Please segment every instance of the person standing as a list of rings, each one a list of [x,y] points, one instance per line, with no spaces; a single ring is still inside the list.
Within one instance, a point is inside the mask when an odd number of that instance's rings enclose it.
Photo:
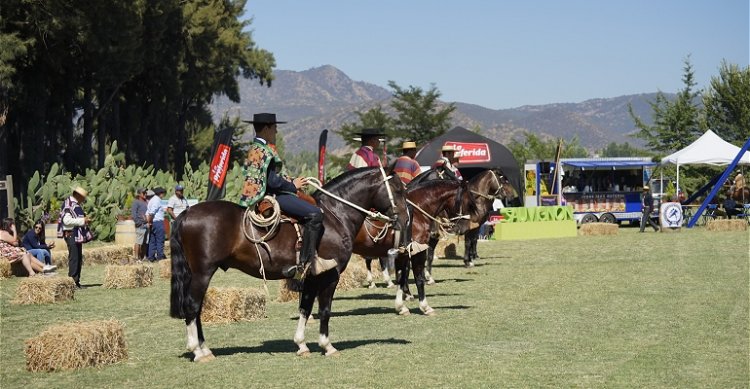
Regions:
[[[80,283],[80,279],[83,262],[83,253],[82,248],[84,243],[91,241],[93,237],[89,228],[91,222],[90,218],[86,216],[82,206],[88,195],[86,190],[79,186],[74,189],[71,196],[64,201],[61,213],[61,222],[58,227],[59,234],[61,233],[65,241],[68,248],[68,276],[73,279],[78,289],[84,288]]]
[[[323,219],[323,213],[321,209],[297,197],[297,191],[305,187],[308,183],[307,179],[303,177],[292,178],[285,174],[282,169],[283,163],[274,146],[278,130],[277,125],[285,122],[277,121],[275,113],[260,113],[254,115],[252,121],[244,121],[252,124],[256,134],[250,146],[245,164],[246,175],[240,204],[249,207],[253,206],[264,198],[266,194],[275,196],[281,210],[285,213],[298,219],[304,227],[302,235],[302,245],[299,255],[299,263],[282,269],[282,274],[287,277],[298,279],[303,279],[313,260],[317,260],[320,267],[315,267],[321,273],[336,267],[337,263],[332,259],[317,258],[317,249],[324,232]]]
[[[184,187],[179,184],[175,186],[175,191],[174,195],[169,198],[167,208],[167,212],[173,222],[177,217],[183,212],[189,208],[187,200],[184,196]]]
[[[380,138],[384,136],[384,133],[382,129],[366,128],[360,132],[355,134],[360,136],[361,140],[361,147],[353,153],[346,170],[352,170],[356,168],[369,167],[377,167],[381,166],[381,161],[375,150],[379,149],[380,142]]]
[[[402,143],[402,156],[396,159],[396,161],[393,167],[393,173],[397,175],[405,185],[409,184],[413,179],[421,173],[421,167],[415,159],[417,148],[416,143],[412,141],[407,141]]]
[[[646,224],[650,224],[654,229],[655,231],[659,231],[659,227],[651,218],[651,214],[654,209],[654,201],[649,186],[643,186],[642,202],[641,207],[642,213],[642,217],[640,225],[640,233],[644,232]]]
[[[157,187],[153,189],[154,195],[147,204],[146,218],[148,227],[150,231],[148,251],[148,260],[154,262],[166,258],[163,251],[164,247],[165,234],[164,217],[164,208],[162,205],[162,199],[167,191],[161,187]]]
[[[136,191],[136,197],[133,202],[131,208],[131,217],[135,225],[135,242],[133,246],[133,257],[137,260],[141,260],[145,255],[143,248],[146,241],[147,228],[146,213],[147,209],[146,194],[146,188],[138,188]]]
[[[43,270],[46,271],[52,271],[56,269],[56,266],[52,265],[51,254],[50,250],[55,246],[54,241],[48,245],[45,241],[43,222],[40,220],[35,223],[32,229],[29,230],[24,236],[22,240],[23,247],[30,253],[36,257],[40,262],[44,263]]]

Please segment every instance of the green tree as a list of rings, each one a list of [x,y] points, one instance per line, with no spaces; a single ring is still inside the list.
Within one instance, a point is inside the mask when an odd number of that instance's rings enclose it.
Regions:
[[[354,112],[357,117],[357,122],[344,124],[339,130],[333,131],[337,134],[342,137],[347,146],[354,148],[360,147],[360,142],[354,139],[361,130],[365,128],[379,128],[384,130],[386,134],[393,134],[394,120],[384,111],[382,106],[378,106],[365,112]]]
[[[703,101],[706,112],[706,119],[708,126],[725,140],[740,146],[750,138],[750,67],[741,68],[737,65],[723,61],[720,67],[719,76],[711,79],[710,86],[703,96]]]
[[[553,138],[542,138],[529,132],[525,132],[523,141],[512,139],[508,145],[509,149],[519,164],[519,168],[523,170],[523,165],[526,161],[535,160],[554,161],[558,143],[558,140]],[[563,142],[561,154],[561,158],[581,158],[590,156],[588,152],[580,143],[580,140],[575,136],[568,142]]]
[[[632,104],[627,108],[639,131],[636,136],[646,141],[649,148],[659,152],[665,153],[681,149],[692,142],[704,132],[705,125],[702,121],[703,110],[697,105],[698,99],[701,95],[700,91],[694,91],[695,84],[694,73],[688,57],[684,62],[684,71],[682,80],[685,88],[678,92],[675,101],[670,101],[664,93],[658,92],[655,102],[649,102],[653,111],[653,125],[648,125],[633,112]]]
[[[393,89],[393,98],[390,104],[397,114],[389,139],[396,148],[399,140],[412,140],[421,145],[432,139],[445,133],[451,125],[451,115],[456,109],[455,104],[451,103],[441,108],[438,99],[442,95],[433,83],[426,92],[420,87],[410,86],[406,89],[402,88],[393,81],[389,81],[388,85]]]
[[[651,156],[651,154],[645,150],[636,147],[627,142],[620,144],[615,142],[611,142],[603,149],[599,150],[598,154],[602,157],[644,157]]]

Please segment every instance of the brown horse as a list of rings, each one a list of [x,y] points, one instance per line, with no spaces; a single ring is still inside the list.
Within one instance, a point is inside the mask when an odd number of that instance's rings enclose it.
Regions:
[[[429,242],[431,227],[439,221],[434,216],[444,214],[450,219],[454,219],[452,223],[446,223],[451,232],[461,234],[469,228],[469,216],[477,211],[474,198],[465,182],[441,180],[423,182],[408,188],[407,199],[410,204],[411,225],[409,242],[406,251],[397,255],[395,259],[399,285],[396,300],[396,310],[403,316],[410,312],[403,302],[403,291],[409,292],[407,286],[409,267],[413,272],[418,292],[420,309],[426,314],[431,315],[435,310],[428,305],[424,289],[425,280],[424,271],[427,255],[426,244]],[[354,244],[354,252],[363,256],[380,257],[397,254],[397,251],[393,250],[395,234],[384,232],[381,223],[365,223],[358,234]],[[426,246],[421,250],[414,246]]]
[[[469,230],[465,232],[464,237],[465,243],[464,262],[465,266],[469,267],[473,266],[473,260],[478,258],[477,251],[477,244],[479,232],[479,228],[488,218],[490,213],[493,209],[493,202],[498,198],[507,201],[515,196],[515,191],[510,184],[506,177],[503,176],[500,171],[493,169],[488,169],[476,175],[469,180],[468,184],[470,192],[475,196],[477,207],[477,211],[471,214],[471,225]],[[439,239],[439,231],[434,229],[429,242],[429,248],[426,271],[427,271],[428,284],[436,283],[432,276],[432,263],[434,259],[434,251]]]
[[[750,203],[750,188],[746,187],[742,187],[744,188],[738,188],[733,190],[732,192],[732,196],[731,197],[740,204],[745,204]]]
[[[197,204],[181,214],[176,220],[171,237],[172,272],[170,313],[172,317],[185,319],[187,329],[188,349],[194,353],[195,361],[213,359],[213,354],[205,344],[200,317],[204,297],[213,274],[219,269],[235,268],[254,277],[275,280],[285,278],[281,270],[297,262],[295,247],[298,237],[295,227],[289,223],[281,223],[277,231],[263,244],[255,245],[247,239],[241,224],[252,236],[263,236],[267,231],[254,227],[244,219],[245,209],[234,203],[223,201],[210,201]],[[316,275],[308,275],[303,283],[299,306],[300,314],[294,340],[299,348],[298,355],[308,355],[310,351],[304,341],[304,330],[316,296],[319,304],[320,330],[319,344],[327,356],[339,352],[330,344],[328,327],[331,314],[331,304],[340,273],[344,271],[351,256],[353,241],[365,219],[365,213],[318,190],[313,195],[324,213],[324,233],[318,248],[318,257],[335,259],[338,267]],[[330,193],[364,209],[386,213],[395,229],[403,229],[406,224],[407,213],[403,185],[391,183],[378,168],[361,168],[343,174],[322,187]]]

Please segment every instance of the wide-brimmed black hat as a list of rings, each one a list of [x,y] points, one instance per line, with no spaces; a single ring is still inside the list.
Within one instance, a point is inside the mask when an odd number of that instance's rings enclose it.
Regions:
[[[284,121],[276,121],[276,114],[270,113],[260,113],[253,115],[253,120],[251,121],[247,120],[243,120],[243,122],[255,124],[280,124],[287,123]]]

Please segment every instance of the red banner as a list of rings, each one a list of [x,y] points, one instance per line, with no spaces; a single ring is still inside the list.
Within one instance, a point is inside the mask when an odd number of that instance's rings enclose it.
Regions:
[[[455,156],[459,158],[459,162],[462,164],[489,162],[491,161],[490,151],[487,143],[470,143],[449,141],[444,143],[447,145],[451,145],[456,149]]]
[[[218,147],[210,166],[210,180],[212,184],[219,188],[223,187],[224,180],[227,172],[230,154],[230,147],[224,144],[220,144]]]

